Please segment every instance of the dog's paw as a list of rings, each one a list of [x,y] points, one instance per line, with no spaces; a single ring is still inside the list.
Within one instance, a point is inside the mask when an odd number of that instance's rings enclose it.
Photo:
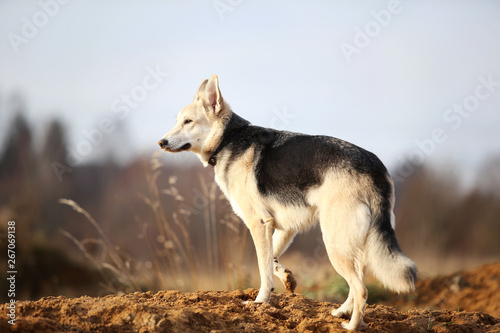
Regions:
[[[273,287],[271,290],[272,291],[263,292],[261,288],[261,290],[254,301],[247,301],[250,303],[255,303],[259,304],[266,303],[270,303],[271,298],[271,294],[274,289]]]
[[[242,304],[246,305],[257,304],[257,305],[262,304],[269,304],[269,302],[261,301],[256,301],[258,300],[253,301],[249,300],[251,301],[242,301]]]
[[[285,275],[282,281],[287,291],[291,292],[289,293],[294,293],[295,289],[296,289],[297,283],[294,277],[292,272],[288,269],[285,270]]]
[[[279,264],[277,260],[275,260],[274,273],[277,277],[278,276],[281,281],[285,287],[287,291],[291,292],[289,293],[294,293],[295,289],[296,289],[297,283],[292,272],[288,269],[283,266],[284,265]]]
[[[365,322],[363,321],[360,322],[357,328],[356,325],[350,321],[351,322],[342,322],[341,325],[344,329],[352,331],[353,330],[362,330],[367,326]]]
[[[351,312],[345,310],[341,308],[334,310],[332,310],[331,314],[336,317],[341,318],[349,318],[351,316]]]
[[[346,329],[347,330],[355,330],[356,328],[352,326],[350,322],[342,322],[341,324],[342,328]]]

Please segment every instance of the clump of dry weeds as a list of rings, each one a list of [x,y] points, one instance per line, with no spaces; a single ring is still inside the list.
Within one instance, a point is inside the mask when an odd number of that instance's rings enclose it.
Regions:
[[[185,290],[233,288],[243,288],[247,280],[241,264],[245,255],[248,234],[246,228],[232,212],[227,201],[220,192],[215,183],[208,183],[202,175],[198,175],[199,185],[198,192],[202,194],[205,204],[203,210],[193,209],[192,203],[188,203],[177,187],[177,178],[173,176],[168,177],[168,188],[160,189],[157,182],[164,169],[162,164],[155,153],[149,161],[144,160],[144,169],[147,186],[147,194],[138,193],[139,198],[150,208],[153,218],[146,221],[135,215],[135,219],[142,231],[138,238],[145,244],[150,260],[142,261],[129,254],[123,253],[117,245],[112,243],[99,224],[89,213],[72,200],[60,198],[59,203],[69,206],[84,216],[97,233],[95,237],[79,240],[67,231],[61,230],[62,234],[71,240],[78,248],[84,256],[100,273],[103,281],[102,286],[107,293],[127,293],[137,291],[175,289]],[[192,237],[184,222],[195,213],[198,219],[202,218],[205,233],[204,244],[193,244]],[[167,210],[165,203],[169,199],[174,209]],[[99,251],[89,251],[89,247],[101,249]]]

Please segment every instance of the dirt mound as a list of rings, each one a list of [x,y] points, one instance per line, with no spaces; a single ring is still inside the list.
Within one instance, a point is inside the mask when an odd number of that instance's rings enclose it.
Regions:
[[[254,289],[232,291],[206,291],[191,293],[172,291],[137,293],[119,296],[115,295],[98,298],[86,296],[72,299],[63,297],[46,297],[36,301],[21,301],[16,303],[16,326],[8,324],[8,304],[0,305],[0,331],[30,332],[89,331],[122,332],[338,332],[343,332],[340,324],[343,320],[330,315],[331,310],[339,305],[310,299],[298,294],[273,294],[271,304],[246,304],[242,302],[254,299],[258,291]],[[401,312],[392,307],[379,305],[367,305],[365,320],[368,332],[500,332],[500,309],[500,262],[442,277],[420,280],[417,285],[417,292],[409,296],[399,297],[389,302],[401,309],[411,309]]]
[[[424,279],[417,282],[416,289],[416,293],[408,297],[401,298],[390,303],[401,309],[407,309],[412,307],[416,307],[430,309],[445,309],[456,310],[479,311],[487,313],[496,317],[500,318],[500,262],[482,266],[478,268],[431,279]]]
[[[142,332],[320,332],[343,332],[340,324],[343,320],[330,316],[330,311],[339,305],[309,299],[301,295],[291,294],[273,294],[271,304],[244,304],[243,301],[254,299],[257,293],[255,289],[234,292],[212,291],[189,293],[171,291],[136,293],[119,296],[114,295],[96,298],[86,296],[72,299],[61,297],[46,297],[36,301],[25,301],[17,302],[17,319],[15,327],[9,324],[6,317],[7,303],[1,306],[0,327],[1,331],[36,332],[69,331]],[[415,310],[400,312],[391,307],[371,305],[367,307],[365,318],[369,332],[424,332],[431,329],[435,332],[500,332],[500,320],[484,313],[471,312]]]

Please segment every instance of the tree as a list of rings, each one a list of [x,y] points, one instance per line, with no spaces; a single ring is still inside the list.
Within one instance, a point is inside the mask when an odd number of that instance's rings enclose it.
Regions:
[[[0,159],[0,180],[2,184],[2,190],[0,193],[0,198],[3,202],[10,196],[18,194],[24,187],[29,186],[36,173],[35,164],[35,158],[32,143],[32,132],[22,112],[18,111],[10,127],[10,131],[7,137],[6,145]]]

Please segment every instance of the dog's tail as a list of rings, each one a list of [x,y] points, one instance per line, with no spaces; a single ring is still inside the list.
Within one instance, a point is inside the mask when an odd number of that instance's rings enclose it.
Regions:
[[[365,255],[366,253],[367,264],[374,276],[387,288],[399,293],[414,291],[417,278],[417,269],[416,264],[403,253],[396,238],[394,230],[394,216],[392,212],[393,203],[391,199],[386,197],[379,205],[379,209],[375,210],[367,239]]]

